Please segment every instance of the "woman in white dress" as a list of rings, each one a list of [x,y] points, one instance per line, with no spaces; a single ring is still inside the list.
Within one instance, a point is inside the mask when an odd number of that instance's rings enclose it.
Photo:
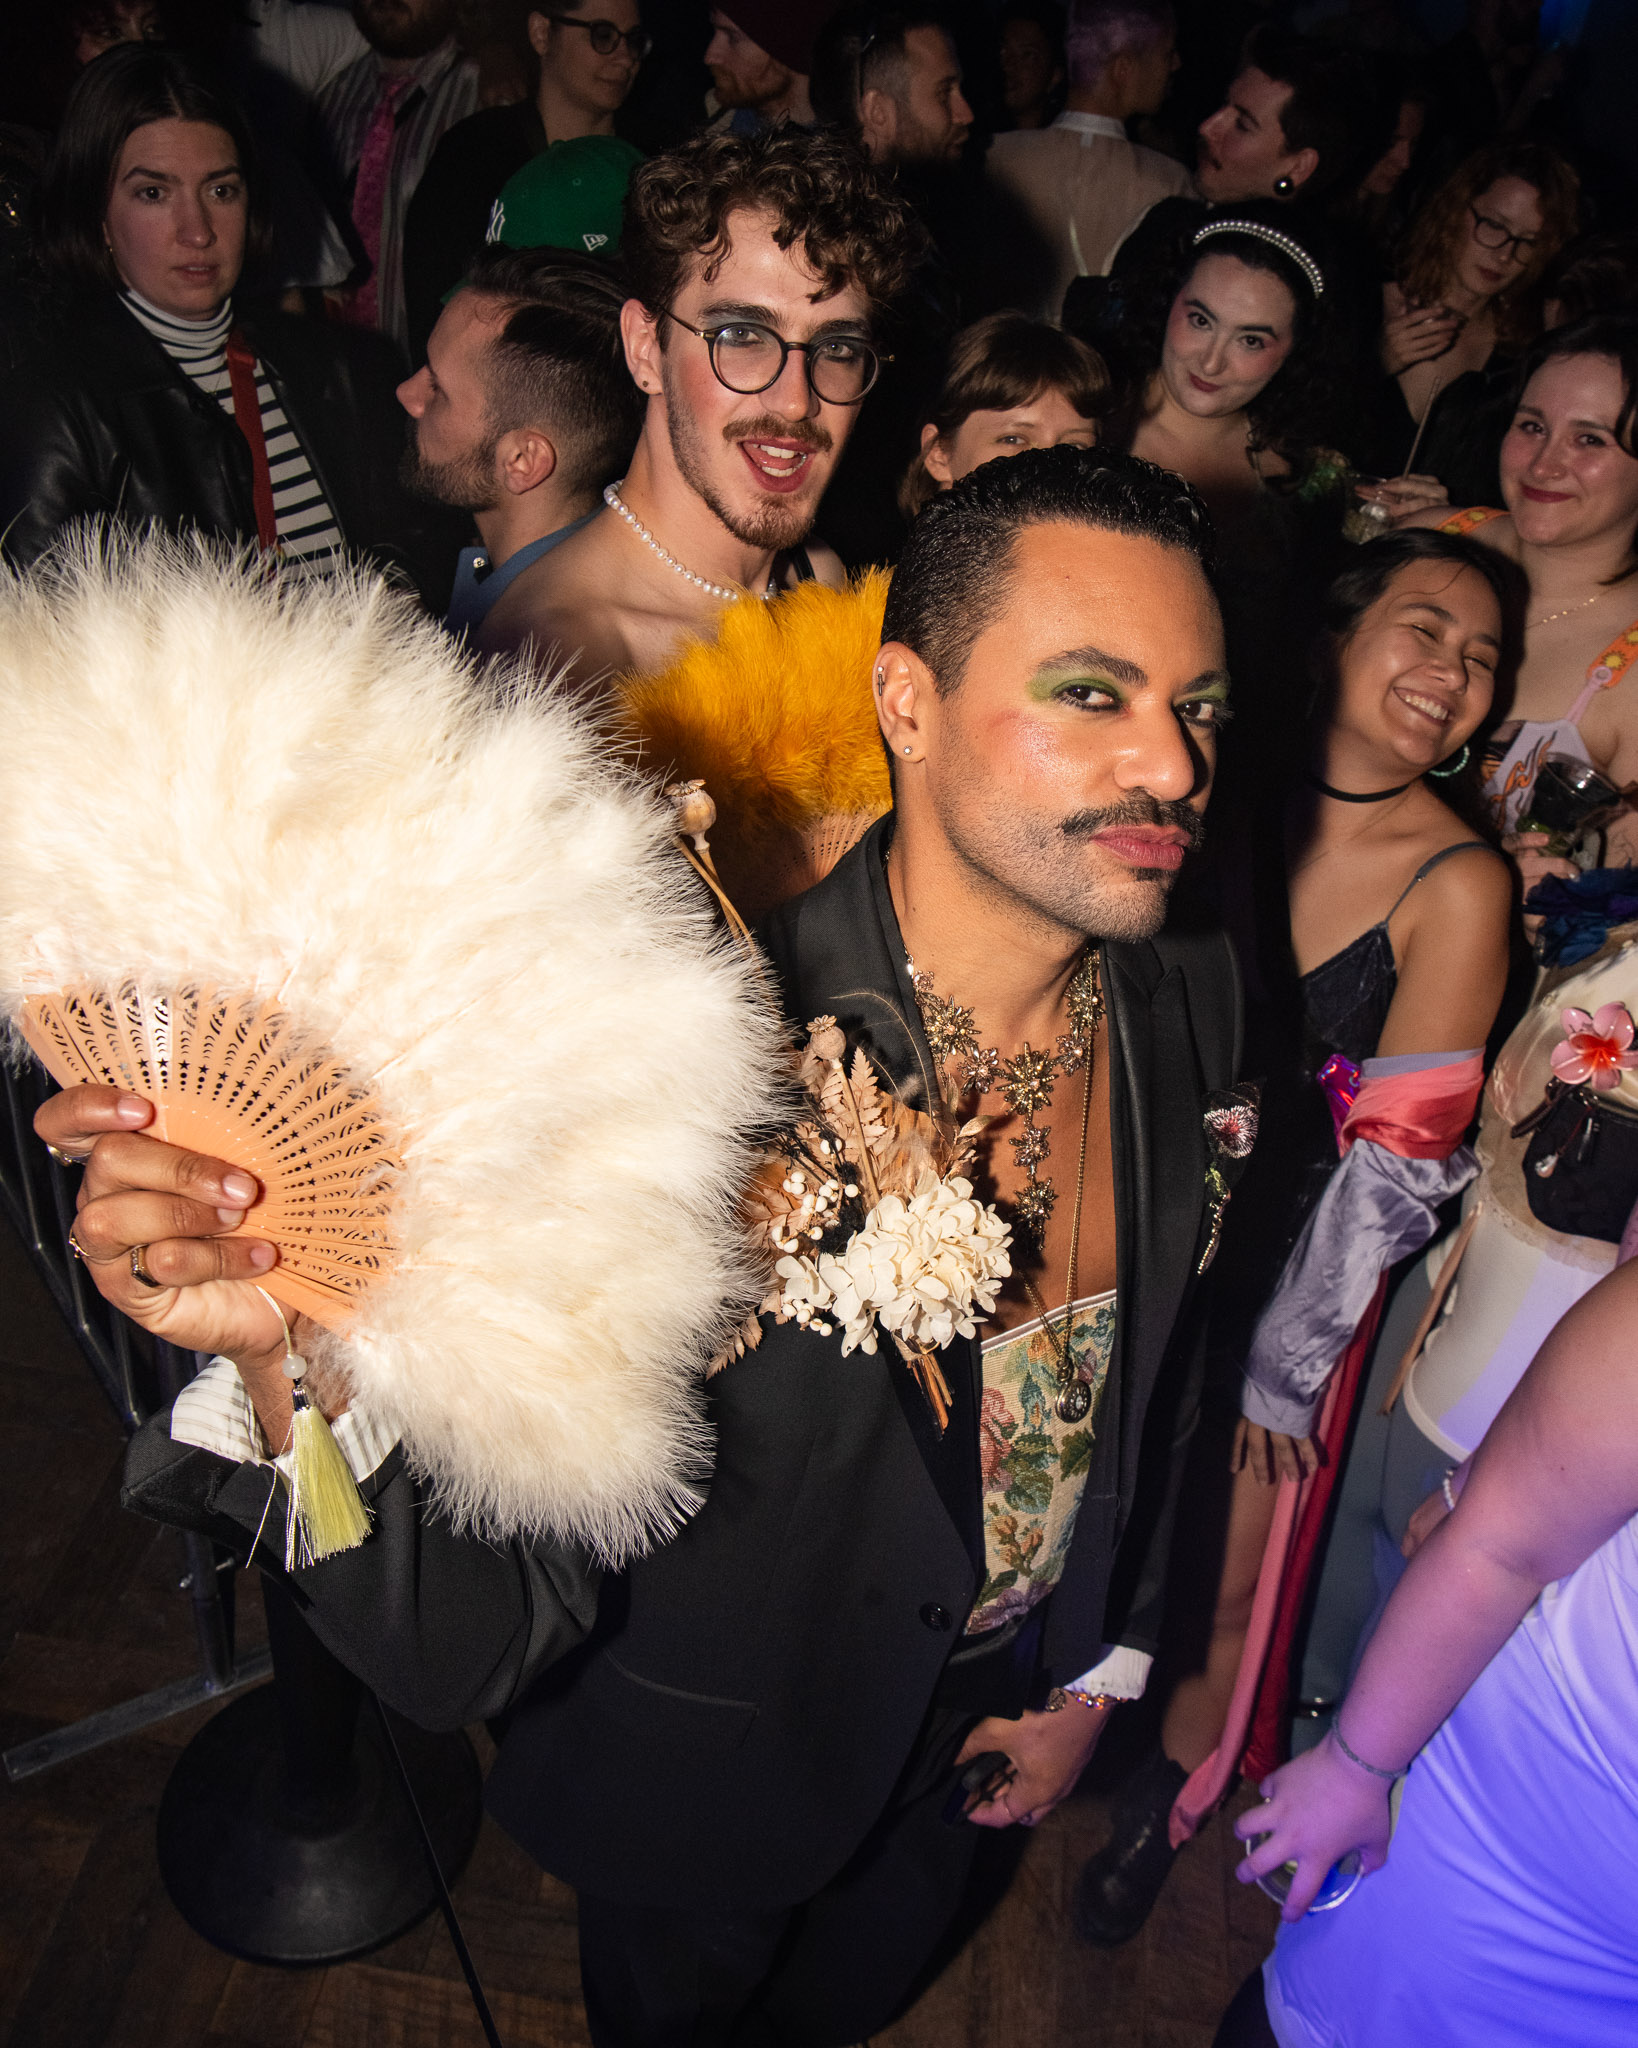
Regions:
[[[1557,1325],[1453,1488],[1457,1505],[1427,1536],[1386,1610],[1332,1730],[1320,1745],[1263,1781],[1264,1802],[1235,1824],[1255,1846],[1237,1872],[1244,1882],[1295,1862],[1280,1939],[1262,1974],[1267,2020],[1243,1992],[1219,2036],[1220,2048],[1272,2038],[1283,2048],[1543,2048],[1629,2048],[1638,2033],[1638,1261],[1600,1281]],[[1304,1917],[1328,1869],[1356,1849],[1367,1873],[1338,1909]],[[1405,1773],[1398,1823],[1390,1820],[1390,1794]]]

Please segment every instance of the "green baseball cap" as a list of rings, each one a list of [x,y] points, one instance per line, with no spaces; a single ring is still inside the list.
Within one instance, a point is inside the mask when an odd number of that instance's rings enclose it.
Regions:
[[[631,175],[644,158],[634,146],[613,136],[590,136],[551,144],[509,179],[493,205],[486,241],[518,249],[552,247],[605,256],[619,251],[624,201]]]

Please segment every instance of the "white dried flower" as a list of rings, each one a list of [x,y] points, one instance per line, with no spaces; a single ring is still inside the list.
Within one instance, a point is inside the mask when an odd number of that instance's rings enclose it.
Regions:
[[[913,1349],[939,1349],[959,1335],[976,1335],[975,1313],[992,1314],[999,1283],[1010,1274],[1010,1231],[993,1208],[976,1200],[970,1183],[956,1175],[942,1181],[928,1171],[908,1202],[896,1194],[885,1197],[840,1254],[782,1258],[775,1269],[783,1285],[766,1305],[780,1321],[795,1320],[812,1328],[816,1313],[832,1314],[843,1330],[843,1352],[875,1353],[877,1323]]]

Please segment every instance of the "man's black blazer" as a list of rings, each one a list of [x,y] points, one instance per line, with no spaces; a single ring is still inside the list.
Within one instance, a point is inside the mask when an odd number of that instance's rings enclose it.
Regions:
[[[598,1587],[584,1560],[546,1542],[498,1547],[451,1535],[395,1452],[373,1485],[377,1530],[362,1548],[295,1575],[310,1623],[338,1654],[410,1717],[446,1726],[507,1710],[510,1724],[488,1787],[490,1810],[549,1870],[591,1893],[641,1903],[766,1909],[810,1897],[843,1864],[883,1809],[922,1723],[983,1571],[977,1439],[978,1343],[960,1339],[941,1355],[957,1408],[942,1440],[896,1352],[842,1357],[839,1338],[765,1324],[762,1344],[709,1383],[718,1452],[706,1505],[675,1538]],[[1151,1648],[1172,1508],[1197,1392],[1194,1275],[1205,1228],[1203,1096],[1234,1079],[1239,991],[1227,943],[1219,937],[1105,947],[1120,1299],[1114,1359],[1076,1531],[1045,1631],[1046,1677],[1062,1683],[1090,1668],[1107,1638]],[[823,883],[772,918],[765,936],[795,1022],[830,1013],[907,1089],[931,1071],[884,876],[885,820]],[[136,1438],[127,1468],[127,1504],[246,1546],[267,1507],[268,1473],[170,1443],[161,1418]]]

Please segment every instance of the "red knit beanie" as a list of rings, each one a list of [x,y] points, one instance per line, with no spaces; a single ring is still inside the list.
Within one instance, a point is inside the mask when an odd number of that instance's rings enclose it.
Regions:
[[[806,76],[811,71],[815,41],[824,24],[836,11],[840,0],[732,0],[719,10],[766,53],[792,71]]]

